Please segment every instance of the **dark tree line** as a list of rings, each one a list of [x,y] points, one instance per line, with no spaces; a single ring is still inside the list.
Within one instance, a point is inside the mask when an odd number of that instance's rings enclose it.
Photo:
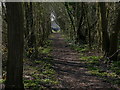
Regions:
[[[107,3],[103,2],[91,3],[71,3],[67,2],[63,4],[64,6],[62,7],[59,5],[60,8],[57,8],[56,13],[58,10],[58,12],[61,17],[60,23],[63,30],[63,32],[68,34],[70,38],[74,40],[74,43],[79,44],[88,44],[88,46],[91,50],[94,45],[97,45],[100,50],[101,48],[103,52],[104,50],[104,56],[110,60],[116,61],[118,60],[118,56],[119,48],[118,49],[119,41],[118,43],[119,37],[119,31],[120,25],[118,25],[120,20],[119,19],[120,8],[119,7],[119,3]],[[63,22],[66,22],[64,28],[62,25]],[[64,16],[61,14],[63,11],[66,16]],[[59,4],[58,2],[57,5]],[[63,9],[65,8],[66,10]],[[63,10],[60,10],[61,9]],[[111,14],[112,13],[114,14]]]
[[[119,3],[98,3],[100,2],[92,3],[84,3],[80,2],[76,3],[71,2],[59,3],[53,3],[23,2],[10,3],[6,2],[8,3],[2,3],[2,10],[3,24],[2,29],[3,27],[3,38],[4,36],[3,42],[6,44],[3,44],[6,50],[7,54],[7,70],[6,68],[7,73],[5,85],[6,90],[19,88],[20,90],[24,89],[23,78],[23,60],[25,57],[32,58],[37,58],[38,56],[38,47],[40,46],[44,46],[46,41],[51,33],[50,22],[50,16],[52,9],[54,10],[58,17],[57,20],[59,23],[61,28],[61,32],[67,35],[72,40],[74,44],[82,45],[87,44],[89,49],[91,50],[91,49],[95,48],[99,50],[104,53],[103,56],[111,61],[115,61],[119,60],[118,56],[120,49],[119,50],[120,42],[119,43],[120,35],[120,12]]]
[[[23,78],[23,58],[27,57],[31,59],[32,58],[37,58],[38,56],[38,47],[40,46],[44,46],[49,34],[50,34],[50,20],[49,16],[50,16],[49,8],[49,4],[47,3],[37,3],[27,2],[23,3],[17,2],[9,2],[5,3],[2,3],[3,15],[2,15],[4,20],[3,31],[5,33],[7,33],[3,36],[8,35],[4,38],[8,38],[3,41],[5,42],[8,49],[7,56],[7,67],[6,72],[7,70],[5,85],[5,89],[7,90],[11,89],[11,90],[15,89],[19,89],[23,90],[24,89]],[[48,8],[45,9],[45,8],[47,4]]]

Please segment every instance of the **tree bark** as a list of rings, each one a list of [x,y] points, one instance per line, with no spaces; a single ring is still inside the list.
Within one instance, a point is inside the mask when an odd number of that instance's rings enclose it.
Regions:
[[[83,34],[81,28],[82,28],[82,24],[84,19],[84,8],[83,10],[84,6],[83,8],[83,3],[81,3],[82,7],[81,8],[81,16],[78,22],[79,23],[77,31],[77,36],[76,40],[80,45],[81,41],[84,45],[86,42],[86,38]]]
[[[65,6],[67,10],[67,12],[68,14],[72,25],[71,25],[73,29],[74,33],[71,34],[71,31],[70,33],[70,37],[74,37],[75,33],[76,30],[75,25],[72,14],[71,14],[69,9],[69,5],[66,1],[65,3]]]
[[[117,61],[118,53],[117,51],[118,47],[118,37],[120,30],[120,24],[119,26],[120,22],[120,10],[119,8],[118,14],[115,25],[113,29],[112,33],[110,37],[110,44],[109,57],[110,60]]]
[[[105,2],[101,2],[99,3],[101,15],[101,19],[102,33],[102,44],[103,52],[104,50],[106,55],[107,55],[109,51],[109,49],[110,41],[107,29],[108,25],[108,21],[106,15],[106,9]]]
[[[6,5],[7,12],[8,28],[8,52],[7,69],[7,75],[5,85],[5,90],[22,90],[24,89],[23,80],[23,44],[24,40],[23,35],[24,25],[23,20],[24,22],[22,7],[22,3],[15,2],[13,3],[7,2]]]

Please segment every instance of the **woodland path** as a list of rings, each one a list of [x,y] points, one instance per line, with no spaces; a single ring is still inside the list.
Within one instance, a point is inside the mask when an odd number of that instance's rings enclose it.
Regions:
[[[54,59],[53,61],[55,66],[54,67],[55,71],[56,70],[58,74],[58,80],[62,83],[58,86],[52,87],[55,88],[66,88],[71,89],[71,88],[75,89],[79,89],[80,90],[80,88],[83,89],[93,90],[97,88],[104,90],[108,89],[113,88],[116,90],[114,85],[111,85],[111,84],[104,81],[98,77],[93,75],[89,73],[88,72],[87,68],[84,66],[86,66],[84,62],[83,64],[79,59],[79,54],[75,51],[71,49],[62,37],[60,33],[54,33],[52,38],[51,38],[53,41],[53,48],[52,55]]]

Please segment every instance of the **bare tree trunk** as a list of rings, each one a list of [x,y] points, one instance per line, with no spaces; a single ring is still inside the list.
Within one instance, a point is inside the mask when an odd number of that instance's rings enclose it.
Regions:
[[[76,29],[75,30],[75,25],[72,14],[70,13],[69,6],[67,2],[65,2],[65,6],[67,10],[67,12],[69,16],[71,23],[71,25],[73,29],[74,33],[73,34],[70,30],[70,37],[74,37]],[[71,33],[72,33],[72,34],[71,35]]]
[[[36,42],[35,36],[35,32],[33,22],[33,11],[32,2],[30,2],[29,14],[30,18],[29,21],[30,19],[29,23],[30,21],[30,31],[28,32],[31,32],[29,40],[29,47],[32,47],[32,49],[35,45],[35,40]]]
[[[86,43],[86,38],[83,34],[81,28],[82,28],[82,24],[84,19],[84,12],[83,5],[85,4],[81,3],[82,7],[81,8],[81,16],[78,22],[79,23],[77,31],[77,36],[76,40],[80,45],[81,41],[82,43]]]
[[[8,53],[7,68],[7,74],[5,86],[5,90],[24,90],[23,79],[23,42],[24,42],[23,38],[24,22],[23,24],[24,17],[23,19],[22,3],[17,3],[19,2],[13,3],[8,2],[6,3],[7,13],[8,29]]]
[[[110,47],[109,54],[110,60],[116,61],[118,56],[118,51],[117,53],[118,45],[118,37],[120,30],[120,24],[119,26],[120,22],[120,8],[118,12],[118,18],[117,16],[116,22],[111,35],[110,38]]]
[[[103,50],[104,50],[106,55],[107,55],[109,51],[109,47],[110,43],[109,37],[107,29],[108,25],[108,21],[106,15],[106,9],[105,2],[101,2],[99,3],[101,15],[101,19],[102,33],[102,44]]]

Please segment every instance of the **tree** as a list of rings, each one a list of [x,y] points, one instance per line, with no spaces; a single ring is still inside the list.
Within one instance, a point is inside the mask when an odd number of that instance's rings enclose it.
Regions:
[[[83,34],[81,28],[82,30],[82,24],[84,20],[84,14],[85,16],[84,12],[84,8],[83,10],[84,3],[81,3],[81,17],[80,17],[78,22],[79,24],[78,25],[77,32],[77,36],[76,40],[80,45],[81,40],[83,42],[81,43],[86,43],[86,38]]]
[[[115,24],[115,25],[112,31],[110,38],[110,44],[109,57],[110,60],[117,61],[118,53],[117,48],[118,50],[118,37],[120,30],[120,24],[119,26],[120,22],[120,9],[119,9],[117,18]]]
[[[102,34],[102,44],[103,50],[104,50],[106,55],[107,55],[109,51],[109,47],[110,43],[109,37],[107,29],[108,25],[108,21],[106,15],[106,9],[105,2],[101,2],[99,3],[101,15],[101,20]]]
[[[67,10],[67,12],[71,22],[71,28],[72,28],[74,32],[73,34],[70,30],[70,37],[74,37],[76,35],[74,34],[76,30],[75,29],[75,25],[73,17],[71,11],[70,13],[69,4],[71,3],[65,2],[65,6]],[[73,4],[74,4],[74,3],[73,2]]]
[[[23,40],[24,42],[23,38],[24,22],[23,24],[24,17],[23,19],[22,3],[17,3],[19,2],[13,3],[7,2],[6,5],[7,12],[8,34],[8,53],[7,68],[7,75],[5,85],[5,89],[8,90],[13,89],[11,90],[15,89],[19,89],[23,90],[24,89],[23,80],[22,75],[23,77]]]

